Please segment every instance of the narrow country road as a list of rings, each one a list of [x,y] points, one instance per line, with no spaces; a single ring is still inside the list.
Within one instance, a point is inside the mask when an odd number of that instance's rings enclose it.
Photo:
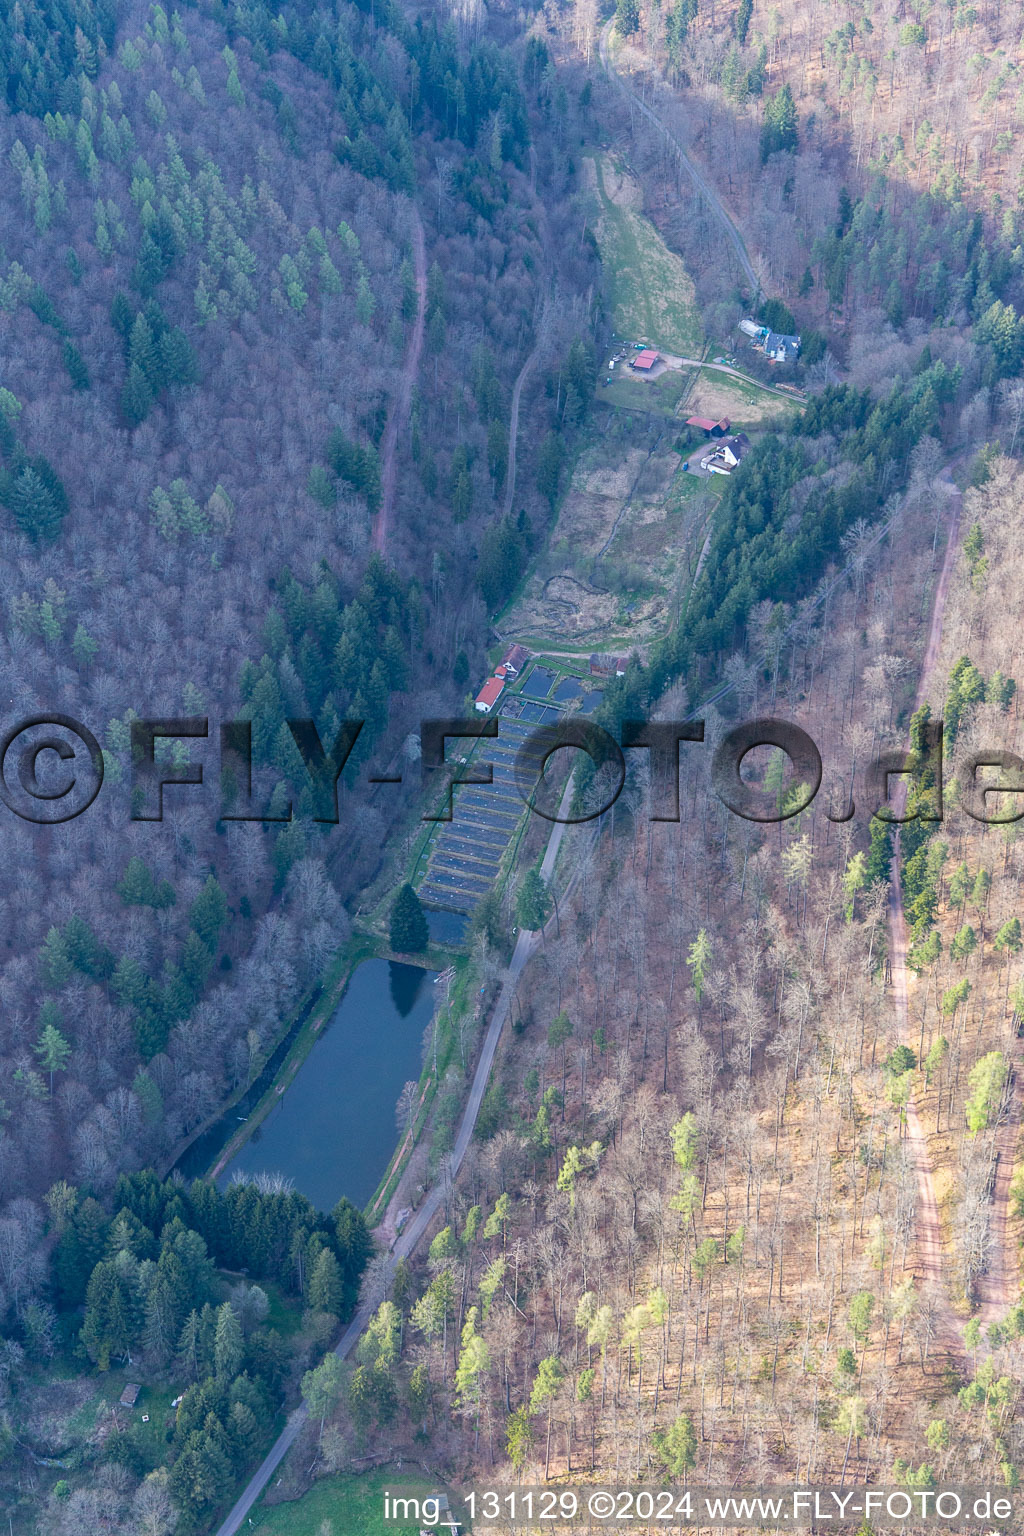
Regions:
[[[390,519],[394,504],[397,470],[397,447],[399,433],[408,421],[412,390],[418,370],[424,340],[427,274],[424,230],[418,211],[414,208],[413,246],[417,312],[407,345],[398,389],[391,405],[382,442],[381,503],[372,529],[372,548],[382,554],[386,551]]]
[[[917,1186],[916,1235],[918,1279],[936,1304],[937,1336],[950,1352],[962,1358],[966,1354],[958,1320],[950,1302],[944,1281],[942,1234],[927,1138],[913,1098],[907,1104],[907,1140],[914,1154]],[[928,683],[939,653],[945,609],[952,574],[959,548],[957,539],[962,497],[952,481],[948,465],[939,481],[952,503],[946,549],[933,603],[929,633],[913,707],[915,712],[924,701]],[[910,1044],[907,957],[907,934],[900,875],[900,834],[897,828],[891,865],[888,924],[892,985],[901,1041]],[[901,777],[892,798],[894,812],[898,817],[904,812],[907,790],[906,780]]]
[[[469,1148],[504,1024],[507,1019],[518,980],[530,956],[543,941],[543,933],[521,930],[483,1041],[469,1096],[450,1160],[450,1177],[453,1182]],[[303,1403],[290,1414],[285,1427],[217,1531],[217,1536],[235,1536],[299,1435],[308,1415]],[[411,1254],[443,1203],[443,1187],[435,1185],[391,1248],[391,1270],[400,1259]],[[343,1359],[347,1357],[363,1332],[374,1309],[372,1304],[360,1305],[333,1352]],[[542,878],[550,882],[566,825],[558,821],[553,828],[541,866]],[[571,778],[561,800],[560,815],[566,814],[574,787]]]
[[[673,132],[666,127],[655,113],[637,94],[617,70],[611,57],[610,40],[615,23],[613,18],[605,26],[600,34],[599,53],[601,64],[609,76],[672,147],[688,174],[695,189],[704,199],[723,231],[750,286],[754,304],[762,291],[762,285],[753,268],[742,235],[713,186],[695,163]]]

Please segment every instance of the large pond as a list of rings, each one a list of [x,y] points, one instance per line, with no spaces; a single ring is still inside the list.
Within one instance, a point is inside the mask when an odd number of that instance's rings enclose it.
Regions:
[[[375,959],[358,965],[339,1005],[289,1087],[224,1172],[222,1185],[237,1171],[282,1173],[320,1209],[329,1211],[343,1194],[359,1207],[367,1205],[385,1171],[397,1139],[395,1108],[404,1083],[420,1076],[422,1041],[434,1007],[433,974],[417,967]]]

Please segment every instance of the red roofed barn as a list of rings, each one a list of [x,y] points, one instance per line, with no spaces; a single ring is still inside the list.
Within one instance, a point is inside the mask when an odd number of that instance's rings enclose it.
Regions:
[[[487,681],[475,699],[475,710],[484,713],[489,713],[496,703],[504,688],[504,679],[495,675]]]

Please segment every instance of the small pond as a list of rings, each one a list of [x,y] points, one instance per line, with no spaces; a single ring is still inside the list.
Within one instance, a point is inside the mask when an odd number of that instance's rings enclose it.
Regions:
[[[548,694],[555,676],[554,672],[541,667],[535,667],[529,675],[521,691],[523,695],[536,699],[545,698]]]
[[[329,1211],[343,1194],[361,1208],[370,1200],[397,1143],[395,1108],[404,1083],[420,1076],[422,1039],[434,1008],[433,973],[408,965],[373,958],[358,965],[340,1003],[287,1090],[221,1176],[222,1186],[236,1173],[281,1172],[320,1209]]]
[[[459,946],[465,942],[468,933],[469,921],[468,914],[429,908],[425,912],[431,940],[435,944]]]
[[[552,696],[554,700],[564,703],[582,697],[584,691],[582,686],[578,680],[572,677],[564,677],[558,684],[554,691]]]

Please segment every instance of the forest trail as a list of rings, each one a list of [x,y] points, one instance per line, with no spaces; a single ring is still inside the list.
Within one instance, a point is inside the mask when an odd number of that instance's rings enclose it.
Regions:
[[[914,1154],[917,1184],[916,1237],[918,1277],[935,1305],[936,1335],[949,1351],[962,1359],[967,1357],[958,1321],[944,1284],[942,1231],[927,1138],[912,1097],[906,1109],[907,1140]],[[957,537],[962,499],[947,465],[938,482],[953,501],[945,553],[933,603],[930,627],[913,706],[915,712],[923,703],[928,682],[938,657],[945,608],[958,549]],[[901,1041],[909,1042],[909,1020],[907,963],[907,933],[900,875],[900,835],[897,829],[891,866],[889,906],[889,943],[893,998],[897,1013]],[[902,776],[892,798],[895,816],[903,815],[908,785]]]
[[[687,172],[696,191],[702,196],[721,227],[751,288],[752,300],[754,304],[764,289],[754,270],[741,233],[712,185],[671,130],[664,125],[653,110],[636,93],[616,69],[610,55],[610,37],[615,24],[614,16],[601,31],[599,42],[599,54],[601,63],[607,74],[673,148]]]
[[[390,519],[394,504],[397,470],[397,448],[399,431],[408,421],[413,386],[418,371],[424,337],[427,281],[427,271],[424,229],[418,211],[414,209],[413,247],[417,310],[414,325],[408,341],[399,385],[389,413],[382,444],[381,503],[372,531],[372,548],[382,554],[386,551]]]
[[[511,514],[514,494],[516,473],[518,421],[522,390],[528,376],[538,360],[542,349],[548,307],[546,302],[537,327],[537,339],[533,348],[523,364],[514,384],[510,417],[508,459],[506,475],[507,480],[503,512],[505,518]]]

